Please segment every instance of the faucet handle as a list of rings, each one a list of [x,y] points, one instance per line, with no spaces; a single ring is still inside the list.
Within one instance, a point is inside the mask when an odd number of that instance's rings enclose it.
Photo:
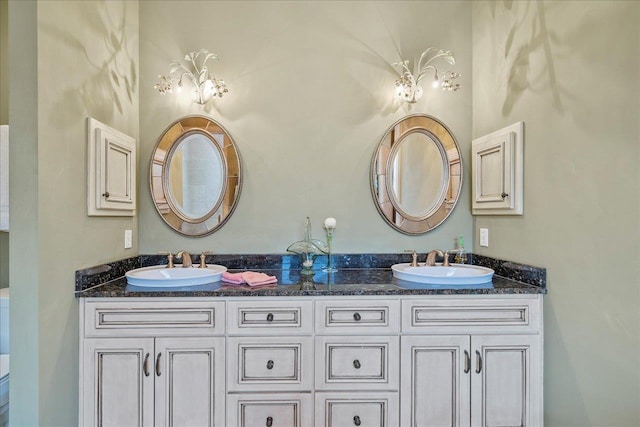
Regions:
[[[209,251],[202,251],[200,255],[200,261],[199,268],[207,268],[206,261],[206,256],[209,255],[213,255],[213,252]]]
[[[174,268],[173,260],[174,256],[171,251],[161,251],[157,254],[167,255],[167,262],[168,260],[167,268]]]
[[[417,252],[414,250],[409,249],[405,249],[404,252],[407,253],[412,253],[412,261],[410,265],[412,267],[416,267],[418,266],[417,259]]]

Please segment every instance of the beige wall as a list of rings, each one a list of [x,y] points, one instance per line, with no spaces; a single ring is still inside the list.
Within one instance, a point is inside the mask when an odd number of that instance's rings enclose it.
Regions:
[[[136,217],[110,218],[88,217],[86,203],[86,117],[91,116],[138,139],[138,4],[130,1],[44,1],[40,2],[10,2],[10,21],[22,24],[10,27],[11,71],[10,117],[12,125],[12,141],[19,141],[11,153],[12,167],[10,264],[12,273],[11,348],[11,409],[12,425],[30,425],[65,426],[77,425],[78,333],[78,306],[74,294],[74,272],[78,269],[137,254],[137,246],[129,250],[123,250],[124,229],[133,229],[136,236]],[[35,269],[24,268],[25,264],[39,266]]]
[[[411,247],[423,252],[434,247],[451,248],[457,235],[471,235],[468,186],[464,186],[459,206],[439,229],[419,237],[404,236],[388,226],[374,207],[369,186],[369,164],[377,144],[386,131],[399,117],[416,112],[432,114],[448,124],[465,153],[469,150],[471,118],[470,6],[465,2],[268,2],[180,2],[180,8],[168,2],[140,1],[141,98],[139,175],[140,253],[153,253],[160,250],[211,250],[218,253],[283,253],[291,243],[302,238],[304,217],[311,216],[314,237],[325,239],[321,222],[331,215],[338,220],[333,246],[336,252],[398,252]],[[179,117],[190,114],[205,114],[220,122],[234,138],[242,157],[245,181],[236,211],[222,229],[205,238],[183,238],[165,225],[152,204],[147,180],[149,163],[156,140],[167,126]],[[391,63],[418,55],[429,46],[451,49],[459,60],[456,69],[462,73],[463,91],[447,94],[425,85],[425,97],[413,106],[394,104],[393,94],[396,75]],[[159,73],[167,73],[169,62],[202,47],[219,54],[222,61],[213,68],[229,85],[230,93],[214,103],[211,112],[189,101],[190,94],[160,96],[153,88]]]
[[[525,162],[524,217],[474,217],[474,229],[488,227],[490,246],[486,249],[474,246],[478,253],[547,267],[549,292],[545,299],[545,426],[631,427],[640,425],[639,264],[640,189],[639,160],[640,2],[616,2],[501,2],[473,2],[473,138],[478,137],[522,119],[525,123]]]
[[[8,0],[0,0],[0,125],[8,124],[8,105],[9,101],[8,88],[8,21]],[[5,232],[0,232],[0,288],[9,286],[9,234]]]

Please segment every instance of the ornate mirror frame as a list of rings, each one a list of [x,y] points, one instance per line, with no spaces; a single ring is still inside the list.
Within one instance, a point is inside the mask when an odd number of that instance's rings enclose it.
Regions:
[[[402,233],[410,235],[418,235],[426,233],[440,225],[452,212],[459,198],[462,186],[463,177],[462,158],[459,146],[453,134],[442,122],[435,118],[424,114],[413,114],[400,119],[389,128],[379,143],[372,158],[370,170],[370,187],[375,206],[382,217],[390,226]],[[443,182],[433,207],[422,215],[416,216],[406,213],[394,196],[393,185],[390,178],[394,170],[394,160],[401,144],[410,134],[421,133],[435,143],[442,159],[443,165]]]
[[[231,216],[238,202],[242,185],[242,171],[240,155],[234,142],[229,133],[218,123],[207,117],[194,115],[181,118],[170,125],[161,135],[154,149],[150,166],[150,185],[151,195],[156,209],[166,224],[176,231],[187,236],[203,236],[213,233],[225,224]],[[208,139],[218,152],[222,161],[221,168],[222,179],[220,193],[215,204],[210,210],[200,217],[191,217],[185,214],[176,204],[171,195],[169,180],[169,169],[173,155],[181,142],[187,138],[197,134],[201,135]]]

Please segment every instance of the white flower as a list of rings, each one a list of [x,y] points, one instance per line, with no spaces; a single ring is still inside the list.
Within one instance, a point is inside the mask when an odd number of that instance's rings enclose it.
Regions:
[[[324,222],[324,227],[327,229],[334,229],[336,226],[336,219],[331,217],[327,218],[326,218]]]

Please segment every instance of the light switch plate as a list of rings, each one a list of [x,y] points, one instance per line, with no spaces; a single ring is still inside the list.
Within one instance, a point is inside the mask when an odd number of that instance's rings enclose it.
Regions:
[[[479,231],[480,237],[479,235],[480,246],[483,247],[488,247],[489,245],[489,230],[486,228],[480,228]]]
[[[132,246],[132,230],[128,229],[126,229],[124,235],[124,248],[127,249],[131,248]]]

